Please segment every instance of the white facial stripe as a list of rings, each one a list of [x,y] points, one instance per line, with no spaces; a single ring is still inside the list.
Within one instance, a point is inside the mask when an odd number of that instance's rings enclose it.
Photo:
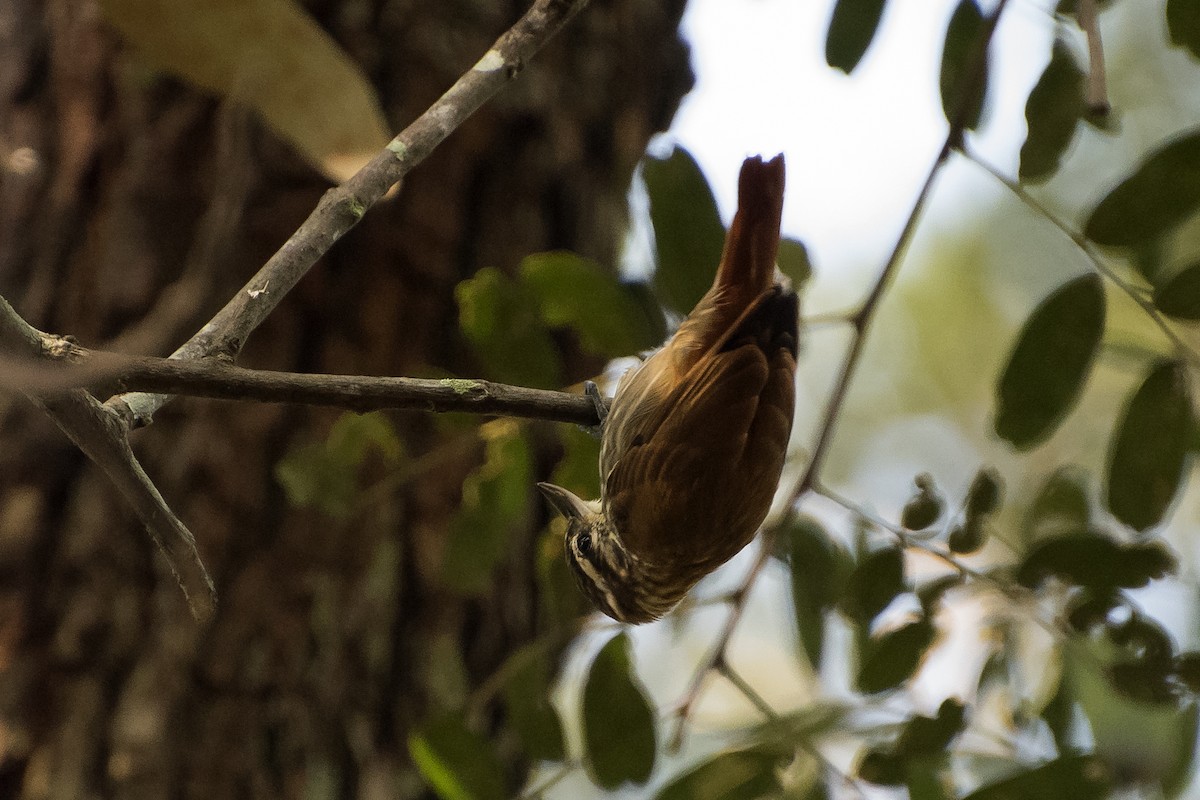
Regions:
[[[577,563],[591,582],[604,596],[608,609],[614,613],[620,618],[624,616],[616,602],[616,600],[607,583],[588,558],[582,556],[577,548],[573,546],[576,564]]]

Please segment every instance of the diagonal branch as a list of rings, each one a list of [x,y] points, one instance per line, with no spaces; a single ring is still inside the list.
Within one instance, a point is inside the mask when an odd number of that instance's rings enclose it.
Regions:
[[[493,45],[452,87],[348,181],[326,193],[302,225],[232,299],[207,324],[171,356],[176,359],[193,359],[215,356],[231,360],[237,357],[250,334],[259,326],[321,256],[362,218],[366,211],[502,87],[515,78],[525,64],[589,0],[536,0],[528,12]],[[147,424],[154,412],[170,401],[169,395],[139,393],[110,399],[108,404],[136,425]]]
[[[198,554],[192,534],[170,509],[133,454],[127,439],[127,428],[118,416],[83,389],[72,389],[52,397],[41,397],[29,392],[30,399],[39,404],[71,440],[103,471],[134,510],[174,572],[195,618],[202,623],[210,618],[215,608],[215,589]],[[76,349],[69,341],[41,333],[22,319],[5,299],[0,296],[0,350],[46,359],[69,360]]]
[[[396,183],[492,96],[517,75],[523,66],[588,0],[536,0],[526,14],[494,43],[493,47],[437,101],[346,183],[327,191],[309,217],[256,274],[203,328],[173,354],[172,359],[191,360],[213,357],[226,361],[236,359],[247,339],[314,264]],[[49,398],[28,392],[87,455],[101,467],[138,514],[173,568],[197,618],[206,620],[216,606],[212,583],[199,559],[191,533],[171,511],[134,456],[126,439],[130,428],[148,423],[152,414],[170,400],[170,395],[138,392],[112,398],[104,405],[80,388]],[[70,341],[35,330],[0,297],[0,352],[61,361],[78,354]],[[477,408],[496,409],[494,387],[473,383],[470,387],[449,385],[449,392],[468,398]],[[180,387],[178,375],[173,383],[159,375],[160,383],[152,384],[160,392]]]

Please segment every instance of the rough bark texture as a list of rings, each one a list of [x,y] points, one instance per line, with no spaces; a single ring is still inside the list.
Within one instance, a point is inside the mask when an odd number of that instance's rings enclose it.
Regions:
[[[51,423],[14,395],[0,396],[0,797],[403,797],[424,792],[407,763],[406,733],[439,702],[438,652],[459,653],[470,684],[480,681],[537,628],[529,538],[515,546],[488,596],[464,599],[441,588],[437,576],[446,527],[480,451],[427,414],[392,414],[410,452],[429,466],[345,523],[289,509],[272,471],[291,444],[321,435],[336,413],[293,407],[182,399],[165,408],[133,444],[167,499],[196,534],[221,596],[214,625],[197,631],[168,572],[117,496]],[[327,186],[245,112],[170,79],[147,76],[86,0],[6,0],[0,9],[0,291],[39,329],[75,335],[86,346],[165,355],[214,312],[291,232]],[[594,0],[519,78],[411,175],[398,198],[379,207],[322,261],[249,343],[240,363],[276,369],[386,375],[480,374],[457,332],[453,287],[484,265],[512,269],[527,253],[563,247],[611,264],[620,239],[628,181],[650,135],[666,126],[691,77],[675,30],[683,0]],[[307,6],[372,78],[396,130],[423,110],[525,9],[522,3],[317,0]],[[568,351],[573,380],[598,366]]]

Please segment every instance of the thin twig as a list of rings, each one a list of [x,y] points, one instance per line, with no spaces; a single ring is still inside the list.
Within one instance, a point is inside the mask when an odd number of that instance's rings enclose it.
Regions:
[[[1098,23],[1098,12],[1096,0],[1077,0],[1076,17],[1080,27],[1084,32],[1087,40],[1089,63],[1088,78],[1085,91],[1085,101],[1091,114],[1098,116],[1106,116],[1111,109],[1107,93],[1106,69],[1102,41]]]
[[[743,616],[749,591],[770,558],[776,538],[795,518],[799,501],[814,489],[830,446],[848,389],[861,357],[867,333],[882,299],[893,280],[910,242],[937,175],[954,150],[962,147],[972,101],[983,88],[988,52],[997,24],[1009,0],[999,0],[986,20],[964,75],[964,84],[956,99],[955,107],[944,142],[928,172],[903,228],[878,278],[860,308],[848,318],[853,330],[853,337],[827,402],[808,464],[790,495],[786,508],[777,521],[764,529],[761,548],[734,597],[729,614],[709,654],[697,669],[677,707],[676,726],[670,741],[675,750],[681,745],[687,721],[701,693],[704,679],[708,672],[720,669],[727,659],[726,652],[733,634]]]
[[[231,360],[237,357],[249,337],[323,254],[362,219],[365,212],[502,87],[517,76],[526,62],[589,0],[537,0],[526,14],[494,43],[491,49],[425,112],[395,138],[363,168],[343,184],[326,192],[308,218],[266,263],[207,324],[171,356],[177,359],[195,359],[216,356]],[[108,404],[135,425],[143,424],[170,399],[169,395],[136,393],[110,399]]]

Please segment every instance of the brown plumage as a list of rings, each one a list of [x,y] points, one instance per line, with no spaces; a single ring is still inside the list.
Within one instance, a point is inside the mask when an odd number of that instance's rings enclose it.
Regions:
[[[764,162],[759,156],[745,160],[740,174],[738,210],[729,231],[714,283],[667,344],[622,378],[603,427],[600,461],[601,501],[586,502],[558,486],[539,484],[552,503],[568,519],[567,556],[584,592],[604,612],[617,620],[636,623],[654,620],[672,608],[696,582],[737,553],[752,539],[767,513],[782,469],[793,416],[798,303],[794,292],[774,282],[784,184],[783,156]]]

